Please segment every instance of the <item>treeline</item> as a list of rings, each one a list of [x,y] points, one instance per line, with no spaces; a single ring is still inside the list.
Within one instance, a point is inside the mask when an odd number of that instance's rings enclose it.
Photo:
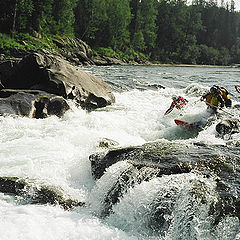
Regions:
[[[131,55],[140,56],[135,53],[142,53],[148,60],[166,63],[209,64],[227,65],[234,63],[240,63],[240,12],[235,11],[234,0],[229,4],[225,4],[224,0],[221,1],[222,5],[217,7],[216,0],[193,0],[192,5],[187,5],[185,0],[6,0],[2,0],[0,11],[0,32],[12,35],[19,33],[27,33],[32,34],[36,32],[42,35],[59,35],[74,36],[79,38],[88,43],[92,48],[99,49],[111,49],[116,52],[121,52],[127,55]]]

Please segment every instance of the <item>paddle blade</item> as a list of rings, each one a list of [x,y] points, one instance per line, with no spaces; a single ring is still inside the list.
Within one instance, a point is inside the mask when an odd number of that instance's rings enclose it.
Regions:
[[[170,113],[173,109],[175,107],[171,107],[173,108],[170,108],[166,111],[164,115],[166,115]]]
[[[240,93],[240,87],[235,85],[235,88],[238,93]]]

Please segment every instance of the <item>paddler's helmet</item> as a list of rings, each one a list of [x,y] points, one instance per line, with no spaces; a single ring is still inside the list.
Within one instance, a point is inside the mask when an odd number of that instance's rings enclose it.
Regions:
[[[214,86],[210,88],[210,92],[214,94],[218,94],[219,92],[219,91],[216,86]]]
[[[173,95],[172,98],[173,101],[177,100],[177,96],[175,95]]]

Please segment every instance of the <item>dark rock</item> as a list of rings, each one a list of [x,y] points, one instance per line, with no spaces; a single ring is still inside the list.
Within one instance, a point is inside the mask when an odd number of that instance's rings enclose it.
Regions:
[[[37,119],[41,118],[45,118],[49,115],[47,115],[47,110],[46,110],[48,105],[50,101],[48,97],[44,96],[39,97],[36,101],[35,99],[34,105],[35,109],[33,113],[33,118],[37,118]]]
[[[227,119],[223,120],[216,125],[216,130],[219,135],[219,136],[224,137],[225,135],[229,135],[231,136],[232,134],[240,132],[240,121],[237,119]]]
[[[90,155],[89,160],[90,158],[93,176],[97,179],[99,179],[104,173],[106,169],[107,168],[112,165],[121,160],[128,159],[128,157],[130,157],[133,152],[135,155],[137,150],[139,150],[135,147],[131,147],[127,148],[120,148],[112,150],[110,150],[107,154],[103,153],[98,153]]]
[[[98,65],[99,66],[117,65],[127,65],[127,63],[123,61],[116,58],[109,57],[97,55],[98,56],[94,56],[93,59],[94,64]]]
[[[24,189],[25,185],[25,181],[21,180],[16,177],[0,177],[0,192],[5,193],[11,194],[15,194],[17,195]]]
[[[183,152],[179,150],[177,146],[175,148],[174,146],[170,147],[163,144],[153,143],[149,143],[142,146],[112,149],[105,153],[97,153],[89,156],[91,163],[93,176],[97,179],[101,177],[104,173],[105,169],[119,161],[131,161],[131,163],[139,169],[143,167],[149,167],[158,168],[159,172],[158,175],[160,176],[164,174],[170,175],[171,174],[175,174],[189,172],[192,170],[192,161],[184,161],[184,157],[182,158],[180,157],[185,155]]]
[[[8,78],[11,74],[15,65],[20,62],[20,59],[5,59],[7,60],[0,61],[0,82],[3,81],[3,80]],[[3,84],[2,85],[3,87]]]
[[[76,38],[67,37],[63,37],[60,39],[53,39],[53,41],[59,49],[59,53],[69,61],[76,64],[77,65],[81,65],[81,64],[85,65],[94,64],[92,60],[93,54],[92,50],[91,49],[86,43],[81,40]]]
[[[0,115],[6,116],[7,115],[11,115],[26,116],[31,117],[32,109],[32,104],[35,98],[34,95],[27,93],[20,92],[18,93],[17,93],[8,97],[9,98],[4,98],[0,99]]]
[[[0,192],[8,194],[13,194],[22,197],[27,203],[36,204],[46,204],[59,205],[63,207],[63,208],[67,210],[77,206],[84,206],[84,203],[76,199],[72,198],[66,194],[64,192],[61,188],[54,186],[48,186],[43,184],[39,186],[39,184],[34,184],[34,181],[30,181],[26,179],[22,179],[15,177],[0,177]]]
[[[62,117],[66,111],[68,111],[70,108],[66,100],[61,97],[54,97],[52,98],[51,98],[47,105],[47,114],[50,115],[55,115],[59,117]]]
[[[113,178],[109,180],[109,174],[107,178],[109,182],[108,191],[101,201],[103,205],[102,216],[106,216],[111,213],[112,205],[117,203],[124,193],[133,188],[144,180],[147,181],[157,177],[163,177],[166,175],[189,173],[193,170],[197,175],[202,176],[206,179],[216,180],[216,186],[214,189],[217,199],[212,202],[208,213],[214,220],[212,223],[214,227],[227,216],[234,217],[240,217],[238,210],[239,204],[240,189],[238,180],[240,175],[239,168],[239,149],[223,146],[191,145],[191,146],[175,143],[155,142],[153,143],[147,143],[141,146],[125,148],[112,149],[105,153],[94,154],[90,156],[93,176],[100,181],[105,179],[102,175],[110,173],[106,170],[111,166],[119,162],[124,162],[127,164],[122,165],[121,172],[116,172]],[[164,218],[164,214],[169,210],[171,214],[172,209],[167,208],[166,211],[157,206],[162,204],[161,200],[154,199],[154,208],[160,211],[152,210],[151,215],[151,226],[155,225],[154,231],[163,226],[167,228],[168,224]],[[193,204],[196,200],[201,204],[207,204],[204,191],[209,191],[205,182],[196,180],[196,186],[189,190],[189,205]],[[120,175],[117,180],[116,174]],[[206,193],[211,195],[211,192]]]
[[[119,145],[119,143],[113,140],[106,138],[102,138],[104,139],[101,139],[99,143],[99,147],[104,148],[117,147],[115,146]]]
[[[16,89],[25,89],[40,90],[67,98],[68,96],[72,99],[76,100],[83,108],[90,110],[101,107],[104,107],[111,104],[115,101],[115,97],[111,92],[111,88],[106,83],[100,79],[85,72],[56,55],[33,53],[23,58],[19,63],[14,66],[12,74],[7,78],[2,80],[2,83],[5,88]]]
[[[53,95],[42,91],[34,90],[22,90],[4,89],[0,91],[0,115],[14,115],[31,117],[36,118],[44,118],[50,115],[55,115],[59,117],[62,117],[66,111],[70,109],[70,108],[67,102],[64,98]]]

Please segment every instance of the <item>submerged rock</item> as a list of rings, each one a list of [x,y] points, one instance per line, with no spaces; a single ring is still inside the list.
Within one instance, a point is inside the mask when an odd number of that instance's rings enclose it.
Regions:
[[[119,145],[119,143],[113,140],[106,138],[102,138],[99,143],[99,147],[102,148],[108,148],[115,147]]]
[[[181,194],[188,194],[189,204],[184,211],[189,207],[194,208],[193,211],[189,211],[190,217],[186,211],[185,213],[186,221],[192,222],[190,220],[196,213],[200,217],[212,219],[210,225],[214,228],[220,224],[225,218],[230,217],[240,219],[239,203],[240,189],[238,180],[240,176],[239,167],[239,157],[237,148],[221,146],[193,145],[181,144],[170,142],[153,142],[140,146],[124,148],[112,149],[105,153],[94,154],[90,156],[93,175],[97,180],[99,191],[101,191],[104,185],[107,190],[101,200],[102,208],[100,215],[105,217],[114,214],[114,206],[128,194],[143,183],[151,182],[155,179],[165,179],[167,175],[172,181],[178,177],[184,181],[186,180],[186,186],[191,185],[186,193],[182,193],[185,187],[174,190],[169,196],[173,200],[169,206],[163,203],[168,200],[168,196],[162,197],[160,195],[149,199],[151,205],[145,207],[151,212],[143,213],[149,216],[144,223],[144,226],[148,225],[153,231],[164,234],[172,223],[174,212],[178,204],[180,204],[179,199],[185,197]],[[201,215],[200,206],[206,209],[204,216]],[[154,187],[150,184],[149,192],[154,191]],[[191,176],[192,180],[188,184],[188,176]],[[174,188],[179,184],[177,183],[173,184]],[[184,182],[179,182],[180,187]],[[195,180],[195,176],[201,180]],[[168,183],[171,190],[171,182]],[[206,198],[206,192],[210,199]],[[172,193],[176,197],[171,197]]]
[[[70,209],[77,206],[84,206],[85,203],[73,198],[67,194],[59,187],[54,186],[40,185],[26,179],[22,179],[15,177],[0,177],[0,192],[8,194],[13,194],[22,198],[26,203],[37,204],[46,204],[59,205],[65,209]]]
[[[223,120],[216,125],[216,130],[219,135],[219,136],[224,137],[226,135],[230,135],[230,136],[235,133],[239,133],[240,131],[240,120],[236,119],[226,119],[224,120]]]

